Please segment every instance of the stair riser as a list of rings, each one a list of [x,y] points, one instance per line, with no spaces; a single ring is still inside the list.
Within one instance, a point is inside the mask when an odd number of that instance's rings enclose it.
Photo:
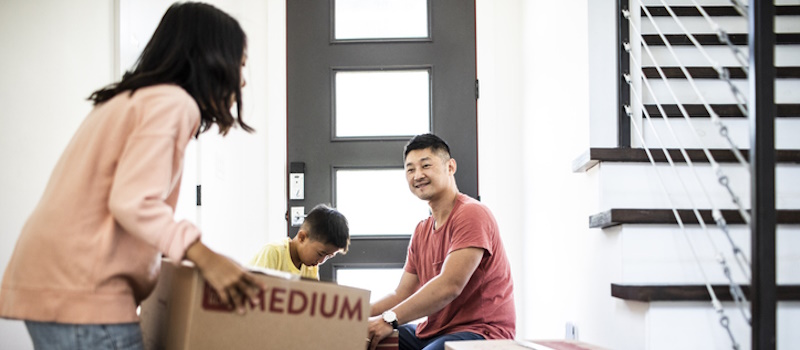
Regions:
[[[729,149],[730,145],[727,139],[720,134],[720,127],[716,125],[708,118],[693,118],[689,121],[682,117],[665,119],[651,115],[650,121],[644,119],[644,125],[640,128],[643,132],[645,142],[648,148],[660,149],[662,147],[671,148],[700,149],[704,147],[711,149]],[[800,139],[797,135],[800,130],[800,118],[776,118],[775,125],[775,149],[800,149]],[[723,123],[726,128],[732,142],[740,149],[748,149],[750,145],[750,129],[749,121],[745,118],[722,118]],[[634,133],[635,146],[642,146],[638,137]],[[632,133],[637,132],[632,128]]]
[[[673,47],[674,52],[678,55],[680,61],[685,67],[700,66],[709,66],[709,60],[694,47]],[[800,66],[800,45],[777,46],[775,53],[776,66]],[[726,46],[704,47],[707,54],[721,66],[730,67],[739,67],[741,66],[730,49]],[[677,67],[678,63],[666,47],[659,47],[651,46],[650,50],[656,61],[662,66],[672,66]],[[645,52],[641,62],[646,67],[654,66],[653,61]],[[745,47],[739,47],[747,54],[749,48]]]
[[[604,162],[599,165],[599,180],[600,184],[599,207],[602,210],[613,208],[646,208],[657,209],[662,208],[711,209],[713,204],[717,209],[737,209],[726,188],[719,184],[717,178],[708,163],[694,163],[694,170],[685,164],[678,165],[673,169],[667,164],[661,163],[655,168],[648,163],[626,163]],[[776,168],[776,207],[780,209],[800,209],[800,165],[788,164],[779,164]],[[736,164],[721,164],[721,169],[728,178],[730,186],[746,209],[750,207],[750,177],[746,168]],[[664,195],[659,177],[659,173],[670,196]],[[709,201],[704,193],[708,193]],[[685,184],[686,191],[681,183]]]
[[[725,81],[717,79],[694,79],[696,90],[686,79],[669,79],[667,85],[660,77],[649,81],[650,88],[643,84],[642,92],[638,94],[642,99],[642,103],[647,104],[671,104],[676,103],[672,96],[673,92],[681,103],[696,104],[703,103],[700,94],[707,103],[714,104],[737,103],[729,84]],[[797,97],[800,92],[800,79],[781,79],[775,82],[775,103],[798,103]],[[733,80],[733,84],[747,99],[749,88],[748,81],[743,79]],[[654,100],[653,96],[659,97]]]
[[[733,256],[732,248],[723,231],[715,225],[707,225],[706,232],[698,225],[685,225],[685,235],[677,225],[636,225],[628,224],[608,231],[618,235],[621,246],[622,284],[706,284],[703,272],[711,284],[727,284],[728,280],[716,258],[718,252],[724,255],[732,276],[737,283],[749,283]],[[800,258],[796,247],[800,247],[800,225],[778,225],[776,234],[777,278],[778,284],[800,284]],[[730,225],[728,228],[732,239],[750,261],[750,234],[748,228],[743,225]],[[700,267],[695,260],[692,250],[693,248],[700,261]],[[688,235],[691,244],[686,240]]]
[[[652,302],[646,316],[647,340],[646,348],[650,350],[699,349],[713,349],[728,350],[733,348],[728,334],[720,324],[719,316],[712,307],[710,303],[698,302]],[[777,313],[777,349],[794,349],[800,342],[800,335],[795,329],[800,322],[800,302],[778,302]],[[731,331],[739,345],[741,350],[751,350],[751,328],[747,325],[738,308],[731,302],[727,302],[723,304],[724,313],[729,319]]]

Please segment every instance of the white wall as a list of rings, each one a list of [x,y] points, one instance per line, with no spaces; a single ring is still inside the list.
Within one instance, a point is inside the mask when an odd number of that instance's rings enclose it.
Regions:
[[[0,119],[3,126],[0,130],[0,194],[0,271],[4,271],[13,250],[19,231],[41,195],[51,170],[74,131],[92,106],[86,99],[92,91],[114,81],[119,68],[114,66],[117,59],[115,9],[119,2],[94,0],[58,1],[33,0],[29,1],[0,1],[0,91],[0,102],[4,107]],[[285,130],[285,55],[283,0],[219,0],[210,2],[235,16],[247,32],[250,44],[244,112],[246,121],[257,130],[253,135],[235,129],[224,139],[210,132],[202,135],[199,143],[200,159],[190,165],[186,172],[198,171],[204,184],[205,203],[218,203],[213,215],[202,216],[203,239],[213,248],[241,262],[248,260],[258,247],[270,240],[285,236],[284,198]],[[21,322],[0,319],[0,337],[3,348],[24,349],[32,347]],[[156,16],[155,24],[162,14],[147,10],[136,14],[131,20],[152,21],[146,16]],[[158,7],[158,1],[152,0],[147,4],[137,1],[139,8]]]
[[[523,80],[519,73],[523,66],[522,47],[522,15],[519,9],[523,1],[517,0],[499,1],[477,0],[476,4],[477,52],[477,72],[480,85],[480,97],[478,102],[479,190],[481,201],[492,209],[499,226],[512,268],[512,275],[515,282],[515,301],[517,310],[523,310],[527,299],[522,285],[528,272],[523,260],[525,255],[523,247],[524,237],[521,219],[525,212],[523,196],[519,186],[525,183],[522,169],[525,157],[523,146],[522,114]],[[527,319],[518,311],[517,332],[522,335]]]
[[[53,166],[72,134],[91,107],[86,98],[95,89],[110,82],[113,74],[113,14],[111,2],[84,0],[66,2],[37,0],[33,1],[0,1],[0,77],[0,103],[3,107],[0,118],[0,162],[2,169],[0,176],[0,263],[4,270],[15,244],[18,233],[42,192]],[[5,348],[22,349],[31,346],[22,323],[2,320],[0,324],[0,337]]]

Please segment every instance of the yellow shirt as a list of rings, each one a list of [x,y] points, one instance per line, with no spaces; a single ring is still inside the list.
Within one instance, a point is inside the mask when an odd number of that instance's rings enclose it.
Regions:
[[[318,266],[309,266],[302,264],[299,270],[292,261],[289,247],[290,238],[286,238],[280,241],[269,243],[264,246],[255,257],[250,260],[249,265],[283,271],[306,278],[319,280],[318,270]]]

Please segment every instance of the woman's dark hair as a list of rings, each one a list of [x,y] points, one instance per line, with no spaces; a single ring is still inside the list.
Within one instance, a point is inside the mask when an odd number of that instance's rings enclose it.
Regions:
[[[150,40],[145,47],[133,70],[125,73],[120,81],[95,91],[88,99],[97,105],[109,100],[118,94],[127,91],[132,95],[137,89],[159,84],[174,84],[181,87],[195,99],[201,111],[201,125],[198,134],[208,130],[212,124],[217,124],[220,134],[225,135],[235,123],[248,132],[254,130],[242,121],[241,116],[242,105],[241,90],[241,68],[246,47],[246,35],[236,20],[224,12],[208,4],[187,2],[172,4],[164,15]],[[232,104],[235,99],[237,115],[234,119],[231,112]]]
[[[443,160],[448,160],[451,156],[449,146],[446,141],[435,135],[430,133],[425,134],[421,134],[413,137],[404,147],[403,159],[405,160],[409,152],[416,150],[431,149],[431,151],[440,155]]]

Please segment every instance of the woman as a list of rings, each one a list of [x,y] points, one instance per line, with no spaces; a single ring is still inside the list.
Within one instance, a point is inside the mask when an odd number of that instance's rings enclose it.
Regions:
[[[185,258],[194,262],[203,275],[225,301],[244,312],[242,296],[254,297],[261,287],[239,265],[207,248],[201,241],[199,229],[188,221],[175,222],[173,215],[179,192],[185,147],[191,138],[215,125],[224,136],[235,124],[247,131],[253,130],[241,120],[241,89],[244,85],[241,71],[246,59],[246,35],[236,20],[210,5],[198,3],[176,3],[168,9],[132,71],[127,72],[119,82],[97,90],[89,98],[95,106],[75,134],[56,165],[40,201],[23,228],[0,287],[0,317],[24,320],[36,349],[142,349],[142,339],[136,311],[137,305],[152,291],[157,280],[162,254],[177,262]],[[235,102],[237,112],[235,118],[230,111]]]

